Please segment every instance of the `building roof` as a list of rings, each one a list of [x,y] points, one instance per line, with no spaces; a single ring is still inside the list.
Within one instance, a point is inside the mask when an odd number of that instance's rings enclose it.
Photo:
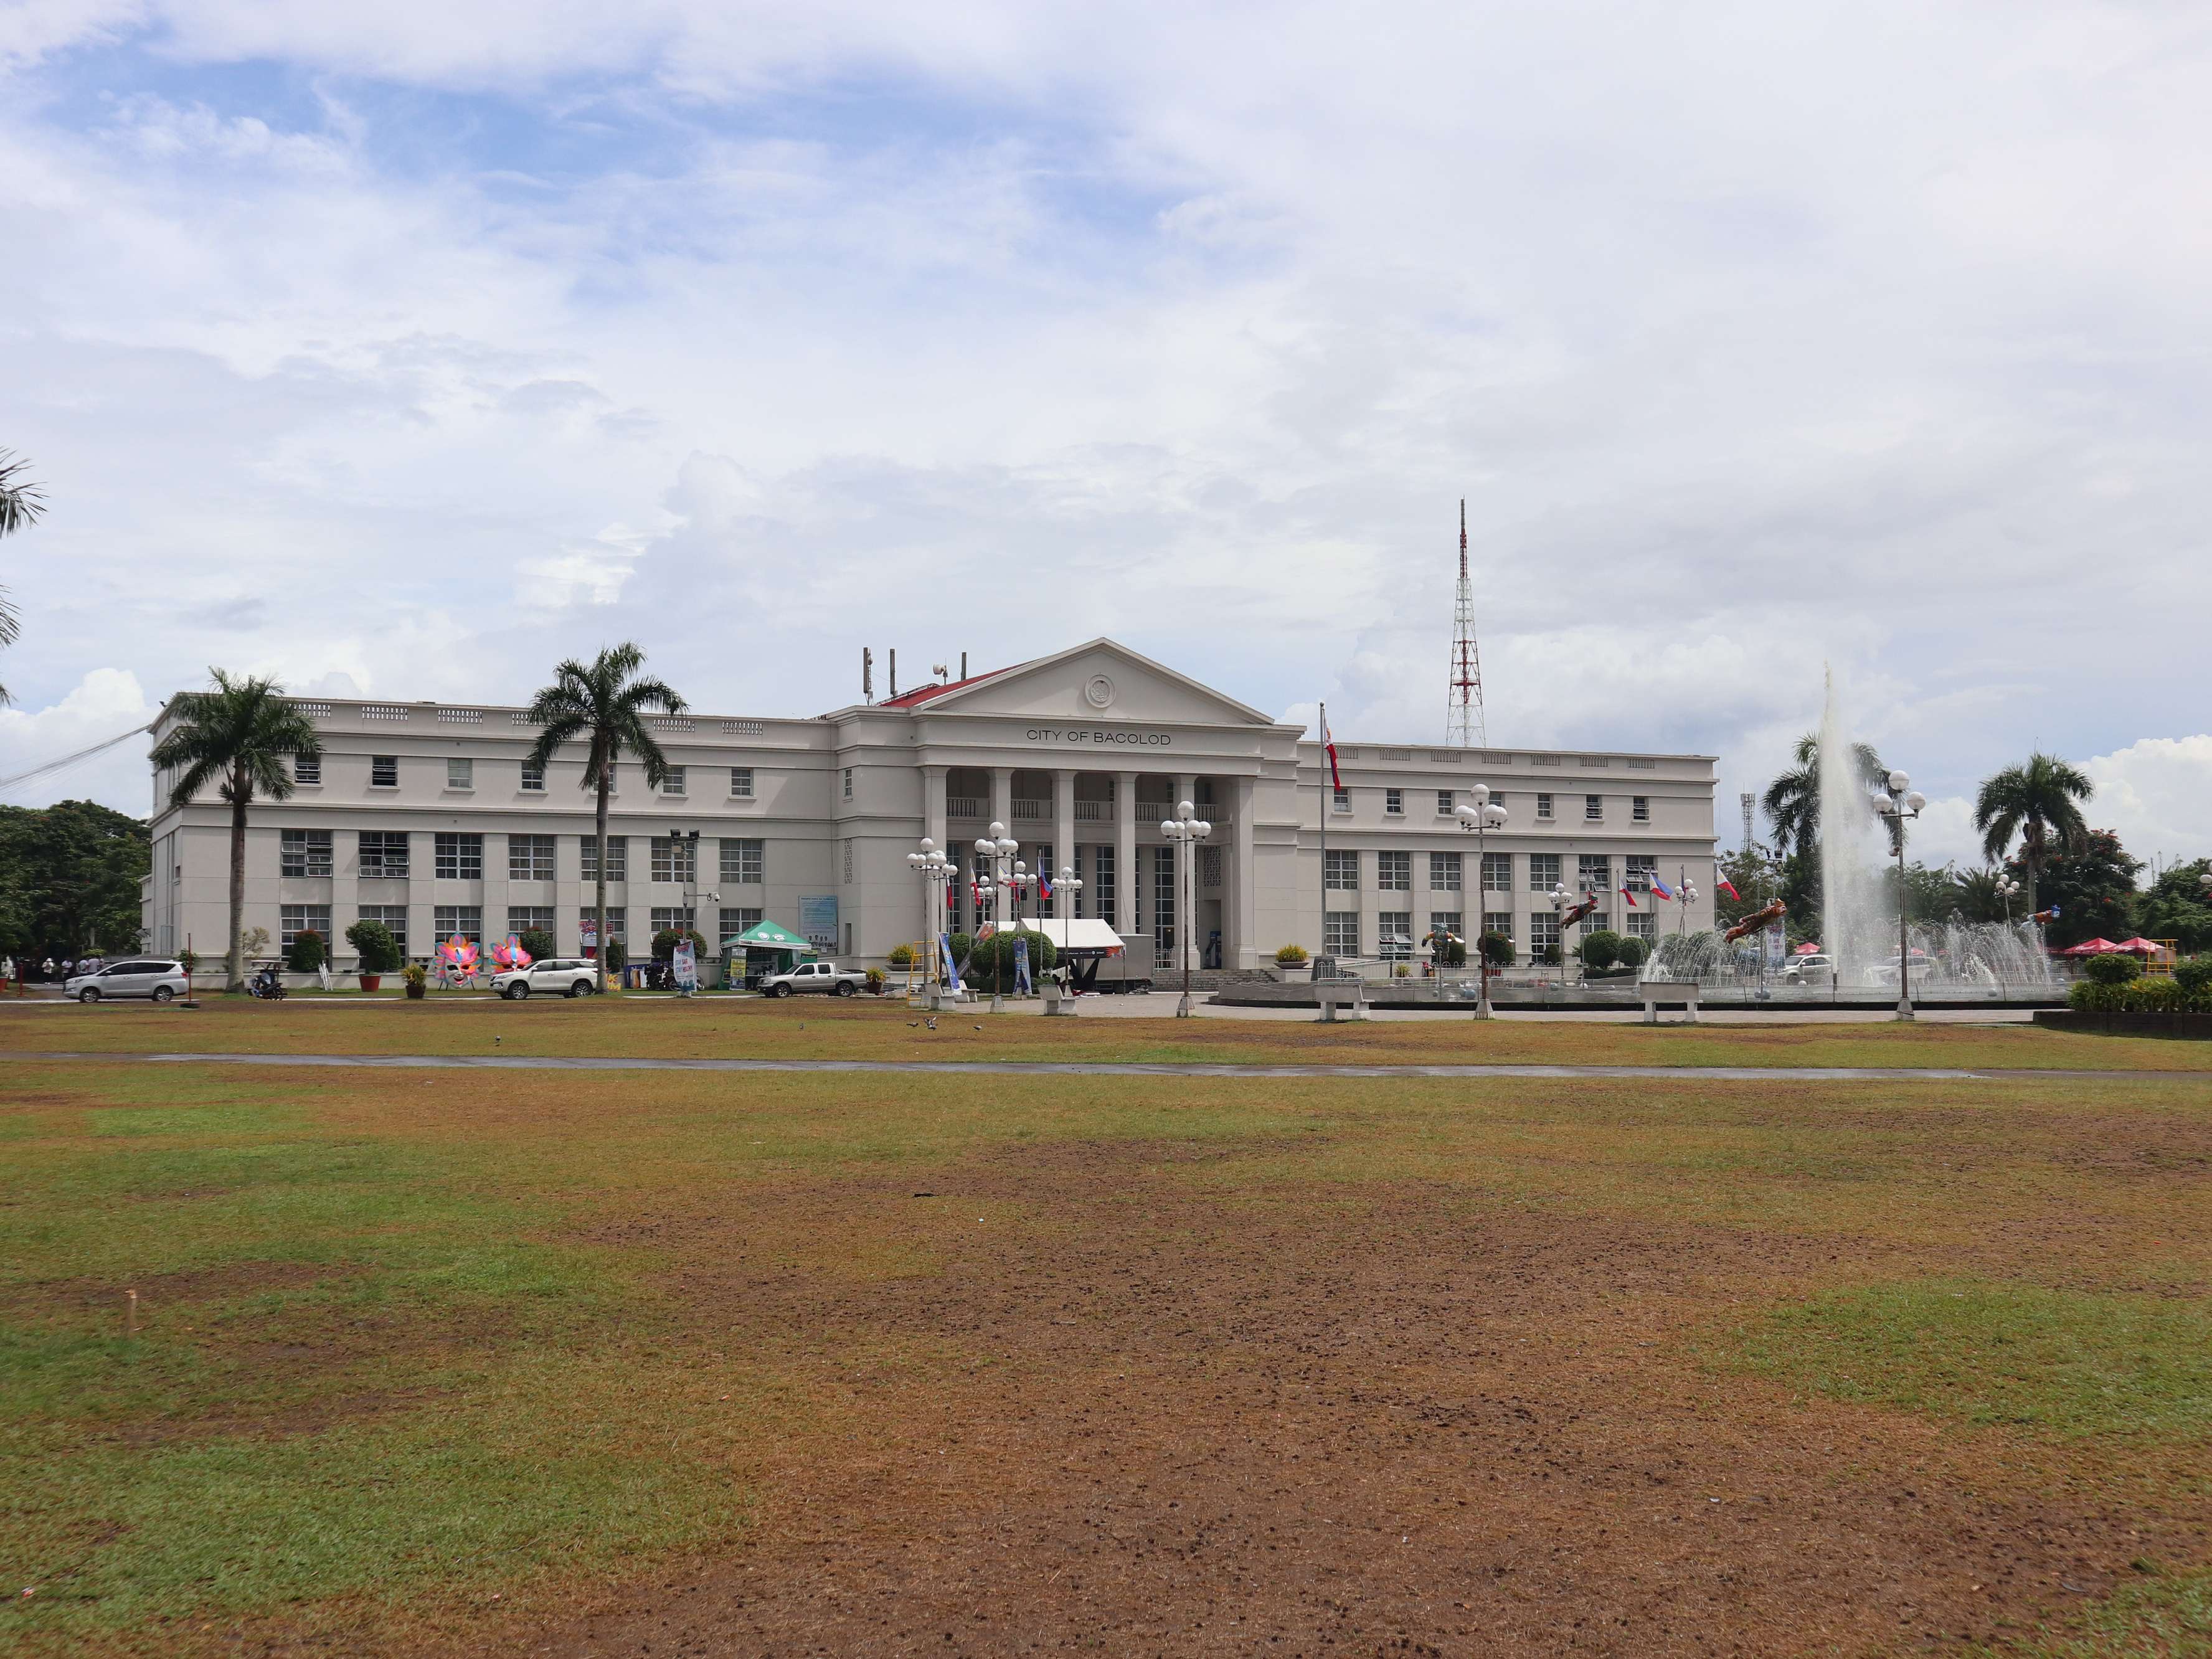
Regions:
[[[919,689],[887,699],[874,706],[884,708],[908,708],[917,707],[951,692],[984,684],[1028,665],[1018,664],[1011,668],[988,671],[956,681],[928,684]]]

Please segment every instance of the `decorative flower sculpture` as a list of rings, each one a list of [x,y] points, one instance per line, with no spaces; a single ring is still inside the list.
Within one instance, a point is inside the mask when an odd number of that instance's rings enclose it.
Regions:
[[[530,953],[523,948],[517,934],[509,933],[503,943],[492,948],[492,959],[495,966],[501,969],[526,968],[534,960]]]

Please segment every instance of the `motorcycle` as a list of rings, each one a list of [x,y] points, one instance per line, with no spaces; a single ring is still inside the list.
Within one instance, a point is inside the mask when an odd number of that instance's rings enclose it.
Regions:
[[[264,968],[249,980],[247,988],[250,996],[258,1000],[283,1000],[288,994],[274,968]]]

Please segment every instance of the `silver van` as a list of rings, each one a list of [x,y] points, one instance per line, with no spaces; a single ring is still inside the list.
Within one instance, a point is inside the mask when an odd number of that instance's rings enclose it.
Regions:
[[[64,994],[89,1005],[108,998],[148,998],[163,1004],[186,994],[188,984],[180,963],[167,958],[132,958],[114,963],[94,973],[75,976],[64,982]]]

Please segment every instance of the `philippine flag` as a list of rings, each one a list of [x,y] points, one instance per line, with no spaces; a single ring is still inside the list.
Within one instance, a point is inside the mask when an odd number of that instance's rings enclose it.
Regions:
[[[1618,890],[1631,908],[1638,908],[1633,891],[1625,884]]]
[[[1667,886],[1656,873],[1653,872],[1649,878],[1650,890],[1660,898],[1671,901],[1676,897],[1674,891]]]
[[[1729,880],[1723,875],[1719,875],[1717,872],[1718,890],[1724,894],[1732,901],[1741,902],[1741,896]]]
[[[1337,750],[1326,720],[1325,708],[1321,716],[1321,731],[1322,744],[1329,764],[1332,789],[1340,791],[1343,787],[1339,770]]]

